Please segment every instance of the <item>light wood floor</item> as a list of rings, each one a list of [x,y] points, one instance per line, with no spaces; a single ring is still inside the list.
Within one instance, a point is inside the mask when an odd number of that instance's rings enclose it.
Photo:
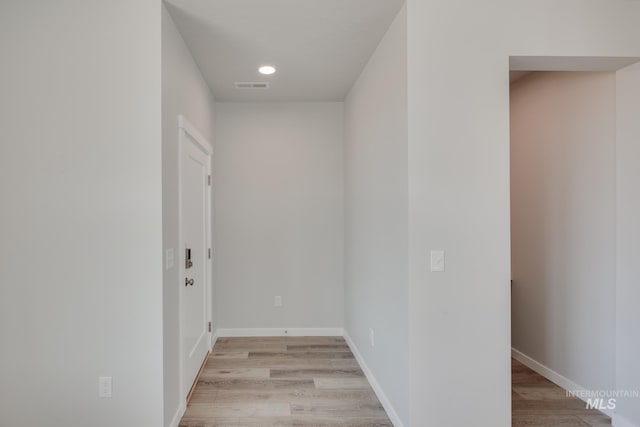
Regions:
[[[610,418],[596,410],[586,409],[586,404],[580,399],[567,397],[564,390],[530,369],[516,360],[512,360],[512,426],[545,427],[611,427]]]
[[[195,388],[189,405],[180,423],[180,427],[218,427],[222,426],[273,427],[323,426],[342,427],[393,427],[346,343],[342,337],[267,337],[263,338],[219,338]]]
[[[393,427],[343,338],[337,337],[265,337],[261,338],[219,338],[203,371],[181,423],[180,427],[306,427],[314,426],[351,427]],[[512,425],[516,427],[611,427],[610,419],[598,411],[585,409],[585,402],[575,398],[567,398],[565,391],[520,363],[512,360],[512,404],[513,412]]]

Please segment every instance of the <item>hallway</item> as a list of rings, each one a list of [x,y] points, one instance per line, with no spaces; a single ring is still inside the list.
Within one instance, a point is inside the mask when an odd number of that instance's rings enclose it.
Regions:
[[[344,339],[340,337],[261,337],[257,338],[219,338],[200,377],[180,427],[256,426],[267,427],[322,426],[357,427],[392,427],[391,423]]]
[[[577,398],[567,397],[564,390],[516,360],[512,358],[512,427],[524,426],[535,427],[611,427],[611,419],[597,410],[586,409],[586,403]]]
[[[340,337],[253,337],[249,338],[219,338],[203,371],[188,408],[180,424],[181,427],[256,427],[328,426],[351,427],[391,427],[391,423],[345,341]],[[512,360],[512,384],[513,426],[564,427],[610,427],[610,418],[596,410],[585,409],[585,403],[576,398],[567,398],[563,390],[516,360]]]

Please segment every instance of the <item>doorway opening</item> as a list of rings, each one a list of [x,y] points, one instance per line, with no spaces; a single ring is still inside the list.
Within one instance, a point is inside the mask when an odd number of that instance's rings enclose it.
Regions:
[[[557,425],[561,423],[589,426],[608,426],[615,415],[615,400],[602,399],[601,392],[616,390],[616,128],[616,71],[637,62],[637,58],[518,58],[511,58],[510,89],[511,164],[512,342],[512,403],[513,425]]]

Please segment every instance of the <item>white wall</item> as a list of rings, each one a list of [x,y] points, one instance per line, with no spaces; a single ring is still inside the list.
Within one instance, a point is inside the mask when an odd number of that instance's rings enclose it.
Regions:
[[[160,28],[161,3],[155,0],[127,1],[6,1],[0,2],[0,54],[3,58],[0,85],[0,127],[3,133],[0,148],[0,334],[3,344],[0,353],[0,426],[155,426],[162,425],[162,288],[160,98],[161,87]],[[98,397],[98,376],[113,376],[113,398],[104,400]]]
[[[164,382],[164,421],[167,426],[179,410],[179,404],[184,398],[179,396],[179,351],[179,304],[178,293],[180,288],[179,265],[181,254],[178,241],[179,235],[178,167],[179,157],[178,134],[178,115],[182,114],[213,144],[215,101],[169,13],[163,3],[162,12],[162,174],[163,196],[163,244],[164,254],[170,248],[174,250],[174,267],[164,271],[163,282]]]
[[[406,42],[406,9],[403,7],[345,100],[345,187],[346,197],[345,258],[345,328],[378,381],[401,419],[407,424],[409,416],[408,313],[407,244],[408,239],[407,156],[407,69]],[[370,346],[369,329],[374,331],[375,347]]]
[[[408,0],[409,186],[409,274],[411,405],[411,425],[416,426],[428,425],[505,427],[510,425],[510,316],[509,122],[508,56],[515,55],[639,56],[640,2],[621,0],[601,1],[557,0],[491,0],[480,2],[469,0]],[[430,249],[445,249],[447,257],[445,273],[429,273],[428,259]]]
[[[511,85],[511,172],[512,292],[512,347],[588,390],[613,390],[615,386],[615,183],[616,73],[585,73],[558,72],[531,74]]]
[[[640,219],[640,168],[638,164],[640,157],[640,74],[640,65],[635,65],[617,72],[617,138],[616,142],[617,168],[617,202],[616,206],[617,222],[617,234],[616,251],[617,255],[616,344],[617,361],[616,366],[617,388],[624,390],[640,390],[640,368],[638,364],[640,357],[640,342],[637,337],[640,326],[640,311],[637,306],[640,299]],[[636,398],[618,399],[616,425],[621,427],[640,426],[640,399]]]
[[[343,275],[343,235],[344,213],[343,168],[343,103],[218,103],[216,107],[216,150],[214,154],[215,222],[214,253],[218,319],[218,327],[226,328],[343,328],[344,298]],[[283,307],[274,307],[274,296],[283,296]]]

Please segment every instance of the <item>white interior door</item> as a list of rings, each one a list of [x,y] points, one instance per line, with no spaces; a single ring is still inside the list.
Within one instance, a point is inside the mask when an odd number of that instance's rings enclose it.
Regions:
[[[210,223],[210,187],[211,149],[206,141],[199,141],[199,134],[194,130],[189,131],[189,126],[183,126],[184,120],[181,120],[180,137],[181,154],[180,159],[180,230],[181,252],[180,258],[182,275],[180,285],[180,332],[181,336],[182,384],[183,397],[187,396],[195,380],[199,370],[210,348],[211,339],[209,310],[211,290],[209,249]]]

